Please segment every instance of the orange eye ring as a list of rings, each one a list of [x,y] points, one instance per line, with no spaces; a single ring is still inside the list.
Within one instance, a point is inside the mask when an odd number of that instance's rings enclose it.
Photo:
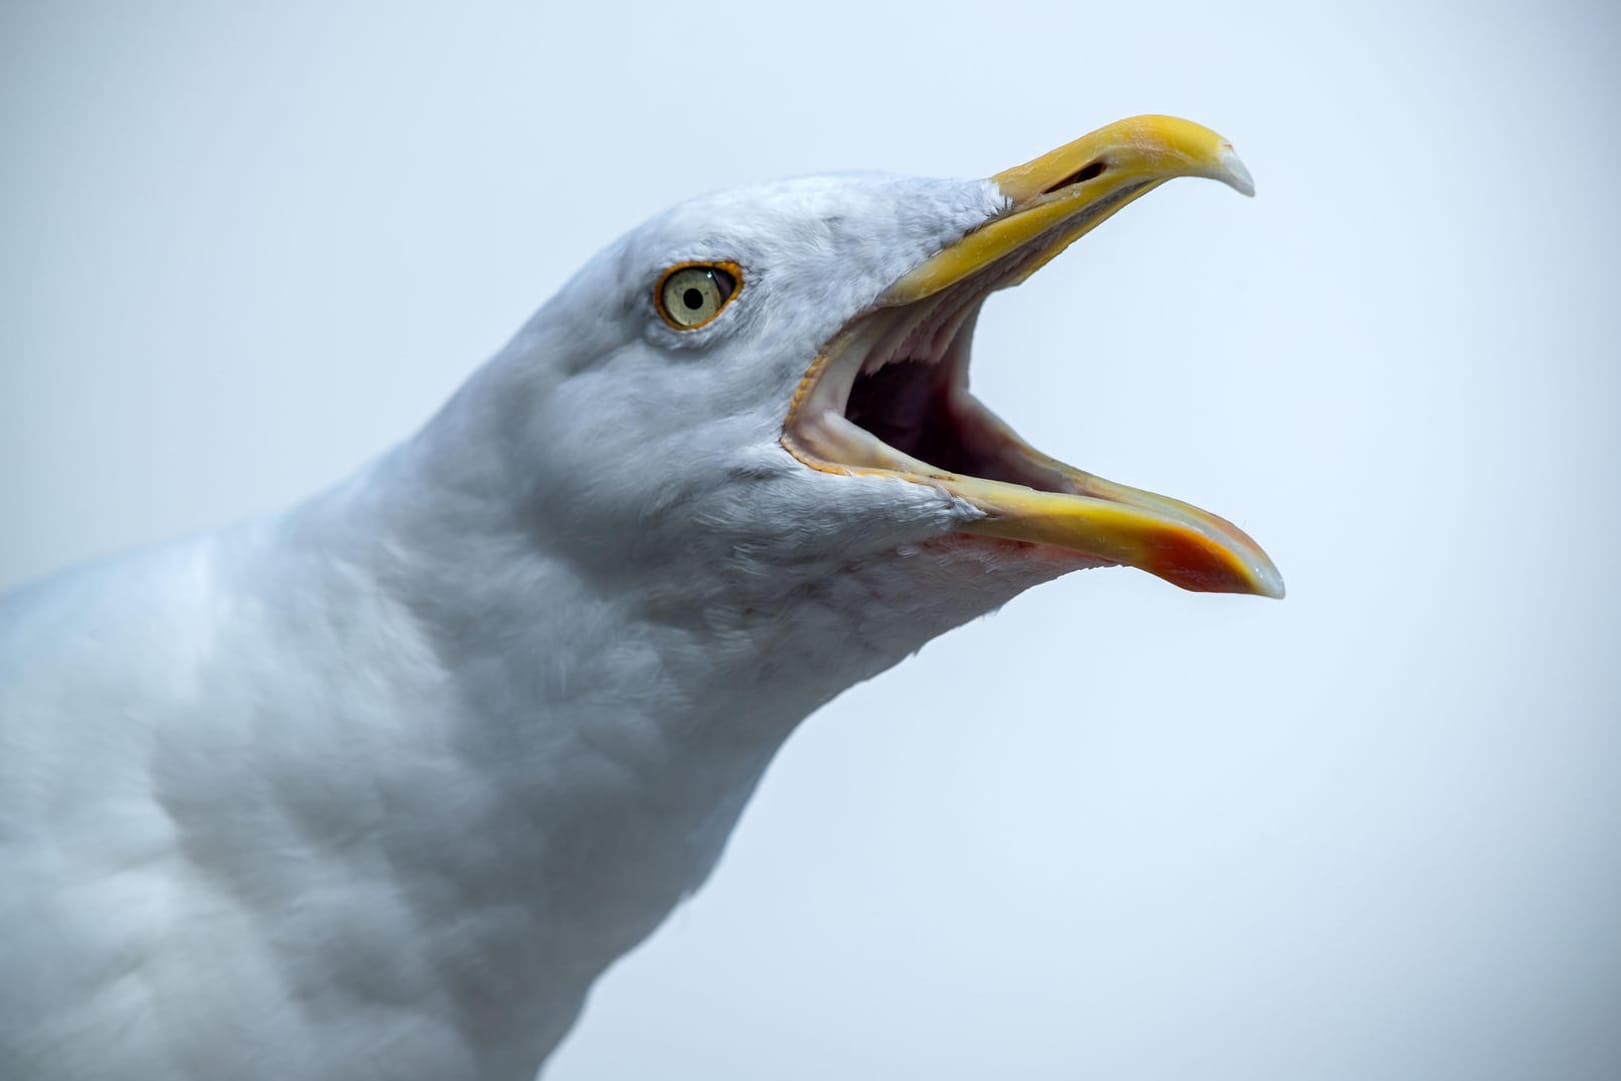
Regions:
[[[729,261],[693,262],[677,263],[664,271],[654,288],[654,304],[662,319],[674,329],[685,331],[697,330],[713,321],[740,292],[743,284],[743,271],[739,264]]]

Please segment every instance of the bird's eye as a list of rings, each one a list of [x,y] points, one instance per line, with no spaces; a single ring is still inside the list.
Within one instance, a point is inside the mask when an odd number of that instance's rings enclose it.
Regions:
[[[671,326],[684,330],[696,329],[712,321],[739,291],[742,269],[733,263],[714,264],[682,264],[671,268],[663,274],[656,289],[656,304],[660,314]]]

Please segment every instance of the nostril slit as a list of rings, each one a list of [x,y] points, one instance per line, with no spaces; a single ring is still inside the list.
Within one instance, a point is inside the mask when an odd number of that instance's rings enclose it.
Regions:
[[[1107,167],[1106,162],[1099,160],[1093,162],[1045,189],[1044,194],[1052,193],[1060,189],[1094,179],[1105,171]]]

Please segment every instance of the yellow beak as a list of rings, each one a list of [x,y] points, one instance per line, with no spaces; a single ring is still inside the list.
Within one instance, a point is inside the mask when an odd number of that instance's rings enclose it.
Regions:
[[[1189,121],[1169,116],[1142,116],[1116,122],[991,178],[1013,204],[1011,213],[971,233],[912,270],[885,292],[884,303],[904,304],[926,297],[972,274],[1024,246],[1039,242],[1044,251],[1020,276],[1003,284],[1017,284],[1125,205],[1168,180],[1188,176],[1219,180],[1245,195],[1254,195],[1253,181],[1229,142],[1209,129]]]
[[[817,421],[817,379],[846,342],[837,339],[810,372],[787,422],[783,444],[815,468],[891,474],[944,488],[981,510],[986,517],[962,527],[965,532],[1062,548],[1099,561],[1137,567],[1189,590],[1284,596],[1281,574],[1260,547],[1233,523],[1186,503],[1101,479],[1036,451],[968,394],[965,383],[951,392],[951,408],[962,431],[972,433],[978,469],[996,478],[949,472],[879,445],[851,440],[847,426]],[[916,266],[880,296],[881,310],[947,303],[930,297],[979,274],[991,290],[1018,283],[1127,204],[1171,178],[1187,176],[1217,179],[1245,194],[1253,194],[1252,180],[1227,141],[1205,127],[1173,117],[1145,116],[1117,122],[992,178],[1010,202],[1009,211]],[[981,288],[978,281],[957,292]],[[852,329],[848,341],[862,340]]]

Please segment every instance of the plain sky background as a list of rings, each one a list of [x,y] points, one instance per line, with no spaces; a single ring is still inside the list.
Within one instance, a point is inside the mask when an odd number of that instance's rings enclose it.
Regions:
[[[1037,445],[1103,475],[1190,499],[1238,521],[1272,553],[1291,587],[1286,602],[1187,594],[1136,571],[1085,572],[1031,593],[837,701],[806,724],[772,768],[710,886],[602,982],[547,1081],[670,1078],[1557,1079],[1621,1077],[1621,529],[1620,15],[1608,4],[1216,4],[534,3],[527,6],[8,2],[0,20],[0,587],[100,554],[276,508],[335,480],[414,428],[594,250],[659,208],[697,192],[791,174],[849,169],[984,176],[1127,114],[1171,111],[1231,137],[1258,181],[1254,202],[1213,184],[1181,180],[1127,210],[1029,283],[989,303],[976,342],[975,388]]]

